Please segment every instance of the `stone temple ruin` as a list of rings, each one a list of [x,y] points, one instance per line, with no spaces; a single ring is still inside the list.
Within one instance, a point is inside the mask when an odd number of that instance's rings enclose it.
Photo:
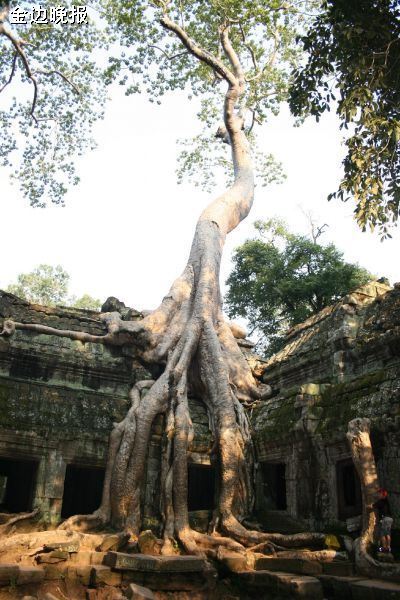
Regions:
[[[399,539],[400,509],[400,285],[396,284],[393,289],[383,283],[371,282],[288,332],[285,347],[268,361],[263,361],[252,353],[252,344],[246,340],[238,340],[244,353],[262,380],[272,386],[272,397],[253,406],[250,416],[256,456],[256,495],[255,518],[270,531],[293,532],[305,530],[346,532],[358,529],[362,510],[360,486],[346,438],[347,424],[354,417],[368,417],[371,421],[371,438],[381,484],[388,489],[394,518],[393,542]],[[43,519],[52,527],[73,514],[93,512],[100,502],[109,434],[113,423],[122,419],[127,412],[129,390],[136,381],[159,375],[136,360],[128,348],[110,347],[25,331],[17,331],[11,338],[0,337],[0,512],[18,513],[39,508]],[[206,530],[214,502],[214,466],[210,463],[211,437],[206,410],[199,398],[190,400],[195,433],[189,454],[189,509],[193,526]],[[5,319],[103,335],[107,332],[97,313],[69,308],[52,308],[30,304],[8,293],[0,292],[0,330]],[[156,531],[159,524],[161,418],[153,424],[145,487],[142,500],[146,526]],[[131,319],[141,315],[119,303],[122,316]]]

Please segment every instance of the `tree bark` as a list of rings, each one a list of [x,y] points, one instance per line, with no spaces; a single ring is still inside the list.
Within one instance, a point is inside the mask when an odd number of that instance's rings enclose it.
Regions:
[[[396,581],[400,580],[400,570],[398,566],[380,562],[374,559],[371,554],[376,526],[376,515],[372,505],[378,498],[379,481],[370,436],[370,420],[366,418],[356,418],[349,422],[347,436],[350,445],[353,461],[360,481],[362,496],[362,529],[360,537],[355,542],[355,559],[357,571],[361,574],[373,577],[379,577]]]

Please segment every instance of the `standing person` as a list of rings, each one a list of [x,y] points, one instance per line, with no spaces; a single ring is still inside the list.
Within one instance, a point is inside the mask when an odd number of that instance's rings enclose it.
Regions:
[[[373,508],[377,511],[380,531],[379,532],[379,539],[380,543],[379,552],[383,552],[387,553],[391,552],[391,529],[393,522],[393,518],[391,517],[391,513],[387,490],[383,488],[378,489],[379,499],[373,504]]]

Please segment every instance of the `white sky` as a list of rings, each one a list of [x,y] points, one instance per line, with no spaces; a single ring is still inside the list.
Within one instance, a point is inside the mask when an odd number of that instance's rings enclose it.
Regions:
[[[21,196],[16,185],[10,186],[6,170],[0,171],[1,234],[0,239],[0,289],[16,279],[17,273],[30,271],[40,263],[61,264],[71,276],[71,293],[80,295],[86,292],[102,300],[113,294],[132,307],[149,309],[157,305],[185,264],[197,217],[211,197],[189,185],[177,186],[175,174],[178,137],[188,137],[197,130],[194,105],[178,94],[164,101],[161,107],[149,104],[139,96],[126,98],[116,88],[104,121],[98,125],[96,136],[99,148],[83,159],[80,165],[81,183],[67,194],[65,207],[31,208]],[[285,184],[257,189],[253,213],[228,238],[222,268],[222,282],[229,275],[231,250],[252,235],[252,221],[276,215],[284,217],[294,231],[305,232],[309,229],[301,210],[312,211],[321,223],[329,223],[329,230],[323,239],[334,242],[344,252],[346,260],[358,262],[378,276],[386,276],[393,282],[400,280],[399,253],[399,232],[394,230],[393,239],[381,243],[378,236],[360,232],[352,219],[353,206],[335,201],[328,203],[326,196],[336,189],[340,178],[341,138],[335,117],[329,114],[318,124],[311,120],[295,129],[289,113],[285,110],[264,127],[261,134],[265,148],[283,162],[287,176]]]

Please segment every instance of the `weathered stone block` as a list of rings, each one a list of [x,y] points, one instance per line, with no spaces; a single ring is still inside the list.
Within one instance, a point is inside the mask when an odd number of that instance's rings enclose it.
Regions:
[[[69,553],[78,553],[80,546],[80,542],[78,539],[72,541],[44,544],[44,551],[56,551],[56,550]]]
[[[346,577],[354,575],[354,567],[352,563],[347,561],[333,561],[331,562],[325,562],[321,563],[323,573],[329,575],[341,576]]]
[[[128,588],[125,593],[127,598],[130,600],[154,600],[154,595],[152,591],[148,588],[143,587],[133,583],[128,586]]]
[[[45,574],[45,580],[57,580],[63,578],[67,567],[65,562],[61,562],[57,564],[44,564],[43,567]]]
[[[90,579],[91,585],[95,586],[103,584],[113,586],[120,586],[122,579],[120,573],[113,571],[109,567],[101,565],[92,566]]]
[[[318,576],[323,588],[324,594],[329,598],[333,598],[342,600],[352,600],[351,584],[364,579],[361,577],[350,577],[344,576],[327,575],[323,574]]]
[[[70,553],[58,550],[55,550],[49,553],[44,553],[38,554],[36,559],[39,564],[44,564],[42,563],[51,564],[55,564],[69,559],[69,554]]]
[[[294,558],[275,558],[264,557],[256,559],[255,568],[258,571],[262,570],[279,571],[309,575],[317,575],[322,573],[322,567],[320,563],[304,559]]]
[[[199,558],[192,556],[176,556],[172,557],[166,556],[152,556],[140,554],[133,555],[115,552],[108,552],[103,561],[103,564],[120,570],[129,570],[147,572],[162,572],[166,573],[171,572],[201,572],[205,567],[205,561]]]
[[[19,570],[18,566],[14,564],[0,564],[0,586],[9,585],[9,584],[17,581]]]
[[[293,599],[322,600],[323,594],[321,583],[316,578],[307,576],[297,576],[292,574],[281,572],[274,572],[266,571],[241,572],[236,575],[235,579],[241,586],[245,586],[246,592],[256,594],[260,591],[265,595],[269,592],[273,595],[288,597]]]
[[[16,583],[18,585],[22,585],[34,583],[39,583],[43,581],[45,576],[45,572],[42,568],[30,566],[19,566],[19,570]]]
[[[396,583],[382,581],[380,580],[371,580],[364,580],[352,583],[351,588],[352,596],[353,600],[398,600],[400,597],[400,585]]]
[[[80,551],[76,553],[75,553],[70,556],[70,562],[75,565],[88,565],[92,564],[91,562],[91,558],[92,554],[96,554],[95,553],[88,551]]]
[[[106,552],[112,550],[116,551],[122,548],[126,544],[129,539],[129,534],[119,533],[121,534],[114,534],[106,535],[103,539],[101,543],[96,550],[100,552]]]

